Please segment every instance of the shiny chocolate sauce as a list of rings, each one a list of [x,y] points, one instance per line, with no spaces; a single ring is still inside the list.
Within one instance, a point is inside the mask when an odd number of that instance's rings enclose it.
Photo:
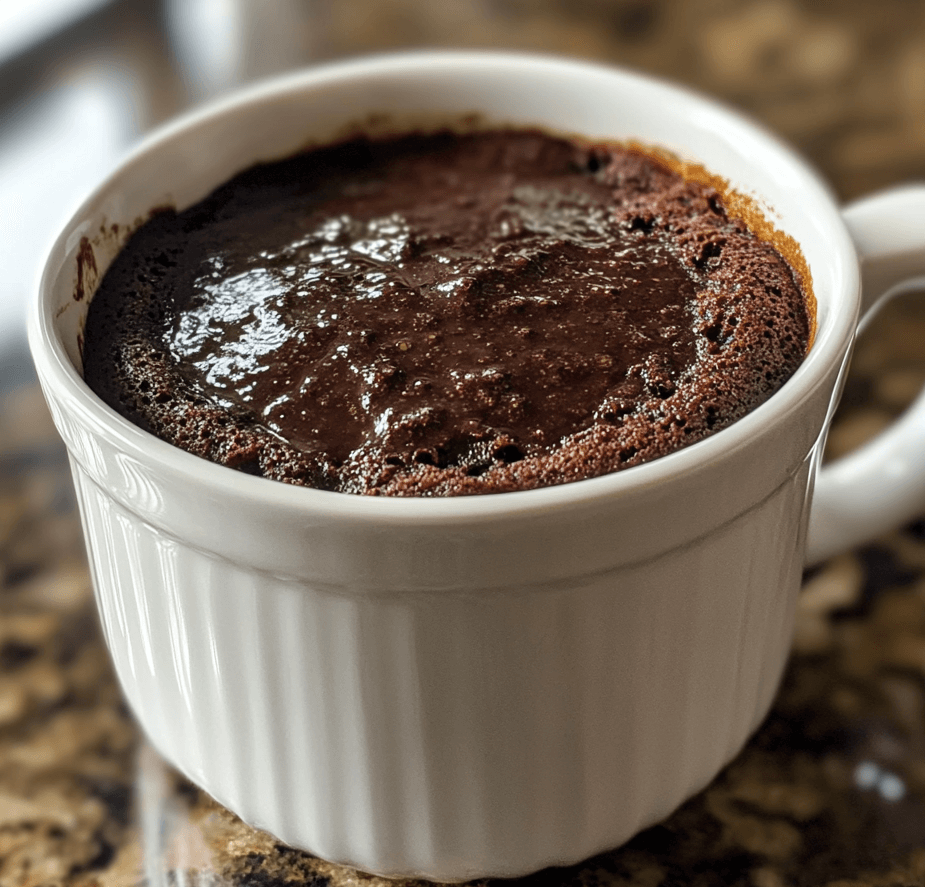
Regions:
[[[346,492],[400,495],[448,495],[525,489],[595,476],[664,455],[729,424],[765,400],[790,376],[805,355],[810,327],[806,301],[794,272],[774,249],[727,215],[716,191],[689,182],[640,152],[561,139],[536,131],[499,130],[465,135],[444,133],[342,143],[247,171],[183,213],[161,213],[135,233],[107,273],[90,306],[84,352],[86,380],[107,402],[137,424],[198,455],[271,478]]]

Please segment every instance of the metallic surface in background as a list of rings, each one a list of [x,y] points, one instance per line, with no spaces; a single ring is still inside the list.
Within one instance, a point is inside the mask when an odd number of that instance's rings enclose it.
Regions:
[[[314,55],[306,22],[312,2],[215,0],[49,0],[29,4],[0,0],[0,265],[4,270],[0,291],[0,387],[9,387],[33,378],[25,343],[25,307],[51,239],[84,197],[143,132],[185,108],[214,96],[241,82],[300,64]]]
[[[159,31],[157,5],[150,3],[96,3],[56,0],[51,4],[4,4],[3,13],[6,34],[19,33],[21,40],[0,40],[0,228],[0,265],[4,270],[0,291],[0,386],[7,387],[31,377],[31,363],[26,354],[24,324],[26,302],[33,289],[45,253],[58,227],[143,128],[178,107],[179,91],[173,89],[166,103],[161,95],[172,79],[169,50]],[[41,15],[48,6],[54,6],[58,18]]]

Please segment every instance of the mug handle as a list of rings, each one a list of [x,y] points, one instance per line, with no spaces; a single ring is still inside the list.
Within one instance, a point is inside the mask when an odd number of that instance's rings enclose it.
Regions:
[[[925,512],[925,388],[897,421],[864,446],[818,470],[809,523],[806,562],[810,566],[896,527]],[[844,210],[843,216],[855,244],[861,264],[862,297],[860,331],[885,301],[910,290],[925,289],[925,184],[895,188],[854,203]]]

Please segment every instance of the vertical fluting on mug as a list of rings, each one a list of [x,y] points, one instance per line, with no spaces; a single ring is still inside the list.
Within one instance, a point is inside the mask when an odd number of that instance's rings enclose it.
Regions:
[[[575,861],[622,842],[668,813],[705,784],[734,755],[768,709],[789,647],[793,590],[803,566],[798,539],[809,461],[758,506],[693,543],[648,561],[556,581],[489,588],[393,589],[331,586],[255,571],[172,538],[112,499],[79,466],[76,471],[103,625],[126,695],[156,748],[245,820],[324,857],[389,874],[419,872],[440,879],[520,874],[545,865]],[[462,543],[462,556],[479,557],[477,544]]]
[[[141,146],[78,212],[52,250],[30,331],[40,379],[71,459],[104,629],[125,694],[156,747],[176,766],[244,819],[323,857],[391,875],[419,875],[448,880],[520,874],[612,847],[664,815],[701,787],[732,757],[768,709],[785,660],[801,565],[811,481],[832,396],[844,368],[857,314],[857,262],[836,208],[813,174],[771,137],[709,101],[636,75],[581,63],[513,55],[437,53],[364,60],[308,71],[253,88],[170,126]],[[450,121],[475,111],[492,121],[658,145],[709,168],[764,206],[771,221],[798,241],[811,271],[818,312],[815,340],[805,363],[777,395],[733,426],[683,451],[616,475],[541,490],[440,500],[373,499],[296,488],[237,473],[175,449],[126,423],[95,398],[80,379],[80,336],[88,298],[74,299],[78,254],[89,237],[101,273],[134,222],[165,202],[186,208],[240,169],[328,138],[369,117]]]

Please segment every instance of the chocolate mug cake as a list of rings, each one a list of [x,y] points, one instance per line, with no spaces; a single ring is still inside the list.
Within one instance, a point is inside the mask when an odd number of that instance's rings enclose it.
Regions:
[[[69,452],[102,623],[128,703],[159,753],[244,821],[266,829],[274,839],[333,861],[392,876],[448,881],[513,876],[571,864],[628,840],[703,787],[735,756],[770,708],[792,641],[792,619],[809,540],[817,560],[847,543],[833,506],[850,500],[866,532],[885,527],[905,506],[868,459],[845,490],[827,466],[813,484],[862,305],[859,256],[898,276],[922,247],[914,237],[865,238],[868,231],[909,232],[922,192],[891,194],[844,216],[823,183],[779,141],[729,110],[685,90],[626,71],[569,60],[506,53],[425,52],[320,65],[253,86],[152,135],[97,189],[67,223],[50,254],[30,322],[35,367]],[[328,399],[297,348],[351,311],[355,326],[335,329],[320,362],[356,384],[358,424],[388,435],[418,390],[403,389],[400,371],[377,391],[374,370],[388,360],[438,389],[491,381],[462,366],[463,377],[444,376],[437,351],[421,351],[426,335],[444,345],[492,343],[515,328],[533,330],[547,360],[534,355],[530,337],[498,350],[548,368],[581,332],[580,321],[596,328],[593,297],[605,294],[589,287],[576,318],[554,317],[563,277],[585,279],[556,257],[576,248],[592,262],[628,257],[619,278],[644,295],[643,262],[631,262],[642,242],[662,243],[695,288],[685,315],[691,318],[693,373],[670,362],[633,369],[631,352],[619,382],[627,382],[624,405],[609,404],[570,435],[613,435],[662,417],[691,423],[705,397],[672,400],[692,377],[726,390],[750,339],[768,339],[787,314],[761,269],[782,266],[762,240],[773,242],[806,287],[798,313],[807,316],[812,346],[790,379],[764,403],[714,435],[630,470],[505,495],[359,496],[276,483],[195,456],[153,436],[110,408],[85,382],[83,357],[87,314],[128,235],[157,207],[177,206],[174,253],[154,250],[148,277],[123,271],[134,307],[125,311],[127,330],[153,322],[174,303],[181,309],[146,341],[138,334],[113,348],[173,373],[152,390],[142,379],[127,402],[146,396],[196,442],[218,438],[214,453],[250,456],[246,443],[259,432],[269,446],[239,463],[255,472],[302,452],[281,435],[292,410],[277,409],[261,383],[336,408],[340,395]],[[417,292],[411,259],[464,253],[409,231],[416,199],[421,214],[438,201],[407,173],[395,191],[413,207],[389,206],[361,217],[346,205],[374,193],[374,158],[392,139],[358,142],[350,175],[314,168],[313,196],[328,191],[335,213],[299,197],[303,231],[273,246],[271,230],[286,214],[269,209],[242,240],[248,251],[187,269],[209,218],[232,227],[234,205],[246,209],[246,188],[186,212],[234,175],[313,144],[345,147],[359,120],[421,134],[436,122],[481,119],[575,134],[566,174],[605,184],[604,211],[588,208],[580,185],[517,184],[505,209],[472,225],[520,237],[525,280],[534,244],[551,254],[534,278],[554,285],[529,300],[514,322],[489,312],[506,280],[463,270]],[[343,265],[360,283],[393,255],[396,299],[329,300],[314,286],[274,296],[287,277],[310,284],[313,261],[333,258],[316,280],[333,286]],[[503,450],[472,465],[472,482],[513,476],[544,457]],[[427,464],[421,437],[396,458],[413,481],[441,468]],[[618,151],[600,141],[639,140],[630,162],[655,169],[619,173]],[[252,174],[250,194],[286,193],[268,168]],[[366,343],[349,332],[376,318],[362,310],[395,306]],[[560,405],[591,389],[596,379],[566,378]],[[473,330],[436,309],[478,305],[466,316],[487,321]],[[233,379],[255,356],[286,371]],[[360,346],[393,347],[366,371],[355,359]],[[434,315],[438,330],[409,326],[403,306]],[[235,278],[265,296],[246,310],[234,293]],[[202,407],[220,416],[203,434],[189,420]],[[400,212],[408,223],[407,251],[386,218]],[[497,410],[510,390],[486,391],[477,406]],[[623,239],[596,252],[595,224]],[[894,425],[883,439],[912,447],[914,435]],[[589,336],[592,348],[618,362],[623,352]],[[738,277],[722,270],[730,255],[746,255]],[[742,245],[746,226],[759,234],[752,259]],[[528,401],[529,383],[553,378],[511,375]],[[611,293],[614,317],[631,297]],[[912,488],[918,465],[899,460]],[[461,292],[449,284],[468,275],[477,281]],[[746,317],[750,300],[772,306]],[[422,352],[435,362],[398,363]],[[299,339],[297,307],[309,308]],[[341,477],[351,479],[351,456],[341,462]],[[501,157],[488,166],[514,176]]]
[[[730,425],[771,396],[792,375],[806,353],[813,323],[799,276],[775,248],[730,214],[715,188],[688,180],[642,150],[563,138],[532,130],[499,129],[354,139],[244,171],[189,210],[158,212],[135,233],[107,271],[91,303],[85,333],[84,378],[105,401],[137,425],[197,455],[267,478],[350,493],[421,497],[504,492],[565,483],[624,469],[665,455]]]

